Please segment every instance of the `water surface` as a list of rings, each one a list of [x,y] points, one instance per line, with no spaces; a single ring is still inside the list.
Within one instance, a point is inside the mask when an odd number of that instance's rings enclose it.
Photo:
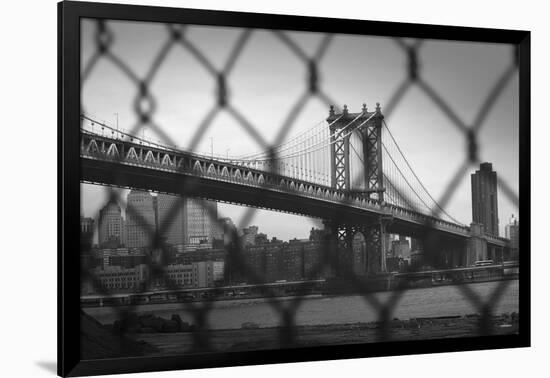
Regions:
[[[252,322],[262,327],[271,327],[281,325],[281,316],[278,307],[287,308],[297,304],[294,324],[301,325],[341,324],[377,321],[379,311],[361,295],[349,295],[347,296],[313,296],[300,298],[298,302],[292,298],[275,298],[276,306],[265,298],[255,299],[227,300],[211,302],[179,303],[110,307],[84,308],[86,312],[104,324],[111,323],[118,318],[121,310],[134,311],[138,313],[150,313],[168,319],[174,314],[179,314],[184,321],[195,323],[194,317],[197,307],[210,306],[207,317],[208,326],[213,329],[240,328],[243,323]],[[408,290],[401,294],[391,314],[390,318],[408,319],[412,318],[463,315],[482,312],[463,294],[464,288],[469,288],[479,295],[482,301],[486,301],[498,285],[505,283],[507,287],[493,309],[493,314],[519,312],[519,280],[467,284],[458,286],[443,286]],[[380,303],[386,303],[398,292],[381,292],[367,294]]]

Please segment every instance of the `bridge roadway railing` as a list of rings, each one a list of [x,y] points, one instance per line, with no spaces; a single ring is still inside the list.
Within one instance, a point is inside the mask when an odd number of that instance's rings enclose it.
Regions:
[[[443,220],[431,215],[428,215],[392,204],[386,204],[385,207],[389,208],[392,215],[397,218],[401,218],[407,221],[416,223],[422,225],[428,225],[432,228],[448,231],[466,236],[470,234],[470,228],[464,225],[457,224]]]
[[[509,239],[495,236],[487,234],[484,236],[487,241],[487,243],[497,246],[501,247],[505,247],[509,245],[510,241]]]
[[[348,201],[350,205],[381,212],[382,206],[377,200],[365,198],[357,195],[350,198],[349,194],[329,187],[249,167],[245,165],[218,160],[199,155],[173,149],[165,148],[159,145],[145,145],[106,137],[83,131],[81,131],[81,157],[110,161],[122,164],[153,168],[159,170],[182,173],[211,178],[217,180],[249,186],[289,192],[297,195],[320,199],[336,203]]]
[[[344,203],[349,206],[364,209],[382,214],[391,215],[409,222],[423,225],[428,224],[434,228],[465,236],[470,232],[468,227],[445,221],[438,218],[388,203],[381,204],[378,200],[366,198],[362,195],[339,190],[326,186],[297,179],[271,172],[257,169],[248,166],[210,158],[153,143],[148,143],[140,139],[138,143],[133,142],[132,138],[126,137],[131,141],[107,137],[82,130],[81,135],[81,157],[111,161],[126,165],[130,165],[211,178],[218,181],[222,181],[277,191],[288,192],[300,196],[319,199],[325,201],[340,204]]]

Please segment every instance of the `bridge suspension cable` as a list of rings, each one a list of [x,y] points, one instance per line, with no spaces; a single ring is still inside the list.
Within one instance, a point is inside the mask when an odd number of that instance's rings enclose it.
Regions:
[[[332,141],[333,136],[329,135],[326,139],[319,142],[313,145],[306,146],[298,150],[292,151],[287,155],[283,155],[277,156],[277,160],[279,160],[296,157],[300,157],[331,145],[348,136],[352,134],[354,130],[350,130],[344,135],[341,134],[354,123],[361,115],[359,115],[353,120],[349,122],[346,126],[339,130]],[[267,161],[273,159],[267,156],[252,160],[256,161]],[[375,116],[373,115],[356,127],[361,127]],[[304,145],[304,140],[300,144]],[[315,149],[310,149],[313,147]]]
[[[326,130],[326,126],[324,126],[325,119],[319,121],[315,126],[307,130],[301,132],[295,136],[290,139],[284,141],[274,146],[269,149],[246,154],[238,156],[238,159],[252,159],[255,157],[259,157],[269,155],[270,151],[276,150],[280,150],[282,147],[291,145],[296,144],[296,142],[300,140],[303,136],[309,133],[310,135],[313,131],[318,130],[316,134],[321,133]]]
[[[401,148],[395,139],[389,128],[383,119],[383,125],[395,147],[396,147],[397,151],[401,157],[416,181],[420,186],[423,192],[427,195],[429,199],[435,206],[440,212],[450,219],[453,223],[462,224],[458,221],[447,212],[435,199],[430,193],[427,189],[414,170],[411,165],[409,161],[403,152]],[[429,209],[433,212],[434,208],[433,207]],[[396,163],[395,165],[397,168],[398,166]]]
[[[401,197],[402,201],[396,201],[395,204],[405,207],[411,208],[411,202],[415,202],[414,207],[419,208],[418,201],[416,201],[410,196],[403,195],[407,193],[403,190],[399,190],[399,188],[395,188],[396,180],[389,178],[387,174],[384,173],[385,184],[387,184],[392,187],[393,191],[386,191],[386,193],[390,193],[390,197],[395,201],[397,196]],[[388,151],[383,142],[382,146],[393,165],[396,168],[400,175],[396,177],[403,179],[412,193],[414,193],[417,199],[419,199],[426,209],[430,209],[429,205],[425,202],[406,178],[399,168],[396,164],[391,155]],[[360,155],[352,144],[349,144],[352,150],[361,163],[364,163],[364,159]]]
[[[301,133],[295,137],[288,141],[282,143],[270,149],[247,155],[243,155],[245,160],[246,159],[258,160],[262,159],[269,160],[270,151],[277,151],[277,155],[284,151],[292,150],[305,141],[302,137],[309,133],[306,139],[312,139],[320,135],[327,140],[330,139],[329,132],[330,127],[341,119],[343,115],[341,115],[338,117],[328,125],[324,125],[324,120],[319,124],[312,128]],[[351,125],[354,121],[360,117],[360,115],[348,123],[339,133]],[[312,134],[315,129],[319,129],[316,133]],[[286,148],[279,148],[284,147]]]
[[[424,213],[431,214],[437,211],[443,217],[457,224],[462,224],[444,210],[429,192],[414,170],[387,126],[386,122],[383,122],[385,132],[387,132],[389,139],[385,138],[383,132],[381,144],[382,150],[383,172],[386,201],[395,205]],[[363,137],[361,132],[353,132],[359,129],[363,125],[360,125],[352,131],[352,137],[350,140],[350,149],[353,153],[350,157],[350,172],[352,179],[350,183],[352,190],[365,190],[365,174],[364,167],[365,163],[362,148],[358,151],[355,146],[363,146]],[[355,166],[359,167],[354,169]]]

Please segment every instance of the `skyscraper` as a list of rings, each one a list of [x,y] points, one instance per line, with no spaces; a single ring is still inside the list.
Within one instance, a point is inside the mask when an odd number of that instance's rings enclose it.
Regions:
[[[158,211],[157,224],[158,230],[167,243],[175,246],[186,244],[186,232],[185,199],[178,196],[163,194],[158,194],[157,198],[157,207]]]
[[[217,202],[209,201],[198,199],[194,199],[188,198],[185,205],[186,209],[186,218],[187,224],[185,228],[187,232],[186,239],[188,244],[206,247],[212,247],[212,242],[215,236],[219,233],[217,221]]]
[[[499,236],[498,213],[497,182],[497,176],[496,172],[492,170],[492,164],[487,162],[480,164],[480,169],[471,175],[472,195],[472,219],[474,223],[482,224],[484,232],[491,235]]]
[[[207,247],[212,247],[213,239],[223,239],[223,231],[217,221],[217,202],[190,198],[182,198],[178,196],[164,194],[160,194],[156,197],[157,203],[157,226],[162,235],[167,243],[177,246],[179,245]]]
[[[127,247],[132,248],[138,248],[152,246],[153,239],[156,226],[155,221],[155,215],[153,201],[153,197],[149,192],[132,190],[128,193],[127,200],[126,220],[127,238]]]
[[[122,215],[120,206],[116,202],[111,200],[99,211],[98,232],[98,239],[99,245],[103,247],[116,248],[125,243],[124,221]]]

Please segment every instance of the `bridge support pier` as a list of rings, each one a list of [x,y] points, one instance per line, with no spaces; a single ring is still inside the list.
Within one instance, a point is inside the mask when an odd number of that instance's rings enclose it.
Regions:
[[[364,226],[361,232],[365,235],[366,239],[367,261],[366,275],[374,275],[388,272],[387,271],[386,266],[386,255],[385,251],[387,250],[386,241],[386,229],[387,223],[382,217],[376,224]]]
[[[505,260],[504,247],[501,247],[492,245],[487,247],[488,251],[488,258],[489,260],[493,260],[494,263],[501,263]]]
[[[360,225],[352,224],[339,224],[332,222],[325,222],[325,227],[329,228],[336,242],[336,249],[337,259],[333,259],[338,263],[335,269],[337,275],[342,278],[353,276],[371,276],[387,273],[385,253],[388,247],[386,245],[386,227],[392,219],[382,216],[375,222]]]
[[[471,233],[470,237],[467,243],[466,266],[472,266],[477,261],[488,260],[487,243],[485,237],[484,239],[483,225],[475,223],[471,223],[471,228],[470,226]]]

